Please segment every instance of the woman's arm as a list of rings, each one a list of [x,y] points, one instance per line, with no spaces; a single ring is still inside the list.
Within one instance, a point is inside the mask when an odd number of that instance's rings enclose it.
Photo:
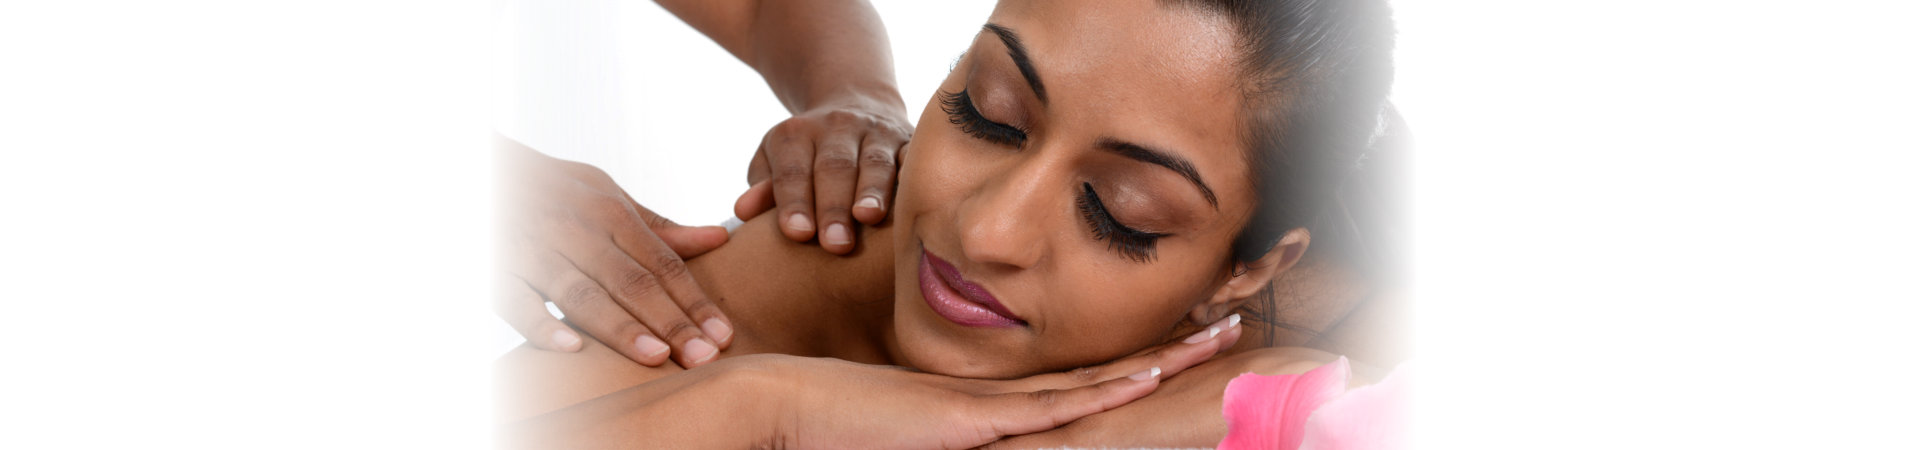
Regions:
[[[730,358],[690,370],[674,372],[534,416],[501,424],[501,441],[508,448],[759,447],[840,448],[892,447],[915,448],[971,448],[1001,437],[1042,431],[1124,405],[1152,392],[1162,376],[1171,377],[1232,345],[1241,328],[1226,325],[1228,329],[1207,340],[1174,343],[1105,365],[1070,372],[1038,375],[1018,380],[983,380],[963,379],[832,359],[766,354]],[[501,380],[548,388],[551,383],[625,383],[617,373],[609,380],[568,378]],[[548,353],[564,359],[585,355],[637,367],[609,352],[591,350],[580,353]],[[595,368],[577,366],[546,373],[561,376]],[[636,371],[663,371],[668,369],[640,368]]]
[[[1124,406],[1087,417],[1066,426],[1038,433],[1011,437],[994,443],[988,448],[1028,448],[1068,446],[1148,447],[1207,447],[1217,445],[1227,433],[1227,424],[1221,414],[1225,387],[1234,377],[1250,372],[1265,375],[1304,373],[1336,359],[1337,355],[1314,349],[1298,347],[1277,347],[1241,351],[1199,364],[1176,376],[1168,377],[1153,394]],[[1379,372],[1364,366],[1356,365],[1351,385],[1370,384]]]
[[[807,358],[784,355],[753,355],[705,365],[543,415],[501,427],[501,441],[507,448],[937,448],[973,448],[1003,436],[1037,432],[1121,405],[1152,392],[1162,371],[1157,369],[1050,388],[1031,388],[1038,384],[1056,384],[1067,374],[1050,374],[1024,380],[983,380],[961,379],[826,358]],[[1134,357],[1127,365],[1171,363],[1166,370],[1172,374],[1216,351],[1216,346],[1202,343],[1173,350],[1180,357]]]
[[[773,354],[747,355],[673,373],[536,416],[501,424],[499,440],[507,448],[760,447],[831,448],[972,448],[1005,436],[1040,432],[1127,404],[1154,390],[1162,376],[1171,377],[1230,346],[1240,328],[1230,327],[1209,340],[1176,343],[1101,366],[1016,380],[963,379],[827,358],[809,358]]]
[[[590,338],[585,340],[581,349],[575,352],[557,352],[526,345],[513,349],[495,361],[493,381],[496,388],[494,399],[494,415],[497,423],[512,422],[547,413],[685,371],[672,362],[655,367],[643,366],[617,353],[599,341]]]
[[[541,380],[497,379],[497,383],[517,383],[504,386],[508,392],[535,386],[565,390],[568,383],[586,383],[580,388],[601,389],[618,384],[632,384],[627,387],[571,400],[568,405],[533,416],[502,423],[497,429],[497,447],[506,448],[750,448],[754,436],[742,432],[767,422],[766,409],[739,407],[750,404],[759,393],[752,379],[727,368],[722,361],[687,372],[674,367],[645,368],[609,352],[597,359],[610,362],[617,361],[629,367],[612,368],[612,373],[578,373],[588,378],[571,377]],[[652,375],[656,378],[643,383],[619,382],[621,376]],[[547,353],[555,355],[587,356],[592,349],[578,353]],[[634,371],[656,373],[638,374]]]

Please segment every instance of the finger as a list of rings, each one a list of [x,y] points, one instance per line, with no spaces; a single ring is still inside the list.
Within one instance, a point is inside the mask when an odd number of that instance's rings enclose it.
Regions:
[[[770,176],[770,172],[766,152],[765,139],[757,150],[754,156],[750,161],[748,172],[747,182],[751,185],[760,183],[767,180]]]
[[[861,222],[870,225],[879,223],[886,217],[886,213],[894,188],[898,168],[895,156],[902,144],[889,138],[881,138],[870,134],[863,143],[859,158],[860,173],[858,185],[855,192],[857,198],[853,207],[853,216]]]
[[[858,158],[859,137],[849,132],[834,132],[823,139],[816,148],[813,183],[816,216],[821,246],[832,254],[844,254],[853,250],[854,245],[853,220],[851,212],[855,184],[859,175]]]
[[[725,227],[682,227],[635,203],[628,197],[631,207],[647,228],[636,232],[614,234],[614,243],[625,255],[607,255],[606,267],[613,268],[636,262],[646,270],[638,274],[627,273],[628,278],[595,278],[602,280],[616,280],[620,282],[653,282],[658,287],[662,287],[680,309],[681,317],[688,317],[698,324],[699,335],[704,335],[703,344],[718,344],[711,350],[693,342],[679,340],[662,332],[659,322],[648,321],[648,317],[640,317],[658,336],[668,337],[676,353],[683,356],[683,367],[689,368],[705,362],[731,343],[732,323],[706,295],[685,265],[683,258],[710,250],[727,240]],[[667,230],[670,235],[705,235],[697,238],[711,241],[711,246],[696,253],[687,248],[672,247],[675,241],[686,241],[696,238],[676,236],[672,240],[647,231]],[[632,220],[634,216],[618,216],[613,218],[616,224]],[[623,303],[630,312],[637,303]],[[640,278],[643,273],[657,278],[652,280]],[[670,248],[664,250],[658,243],[667,243]],[[624,302],[633,297],[615,297]],[[646,286],[629,285],[625,288],[642,288]],[[679,324],[669,324],[674,328],[680,328]]]
[[[642,258],[653,259],[654,267],[645,267],[638,263],[616,244],[608,241],[600,253],[589,258],[584,271],[600,283],[627,312],[638,319],[652,334],[665,340],[672,348],[676,360],[685,368],[692,368],[713,360],[719,350],[715,339],[708,339],[691,314],[697,310],[706,315],[701,320],[710,319],[719,320],[717,309],[700,294],[697,286],[682,286],[687,292],[677,292],[668,285],[675,282],[690,284],[692,279],[685,277],[686,269],[677,257],[661,249],[652,251]],[[690,308],[676,297],[698,297],[697,303]],[[724,331],[731,333],[730,327]]]
[[[737,199],[734,209],[735,217],[743,221],[749,220],[771,209],[775,205],[770,182],[762,181],[754,184]]]
[[[769,134],[766,144],[772,176],[771,180],[778,216],[778,224],[785,236],[797,242],[804,242],[813,238],[817,225],[813,218],[813,143],[798,132],[785,132],[785,125],[792,122],[784,122]]]
[[[678,255],[683,260],[706,254],[726,243],[726,227],[711,225],[704,227],[689,227],[677,223],[634,202],[634,197],[622,190],[621,194],[626,197],[626,207],[638,214],[640,222],[647,223],[647,228]]]
[[[627,272],[625,278],[610,278],[622,284],[617,291],[626,297],[615,296],[657,335],[668,339],[681,359],[682,367],[691,368],[709,361],[730,344],[733,328],[730,320],[705,293],[680,257],[668,248],[648,242],[646,233],[616,235],[614,244],[625,253],[605,254],[607,268],[636,264],[645,270],[638,273]],[[663,291],[672,302],[662,302],[656,293]],[[692,322],[681,323],[683,317]]]
[[[545,306],[546,301],[520,278],[507,274],[500,274],[494,293],[496,313],[536,348],[552,351],[575,352],[582,348],[583,342],[576,332],[552,316]]]
[[[725,228],[718,226],[710,226],[690,227],[678,224],[657,214],[633,201],[629,195],[629,207],[635,211],[660,240],[666,244],[682,259],[691,258],[715,249],[726,242],[729,236]]]
[[[598,284],[581,272],[568,260],[557,253],[546,251],[532,254],[522,258],[520,274],[534,290],[540,292],[567,316],[567,320],[624,356],[646,366],[658,366],[667,360],[669,348],[664,341],[656,337],[631,314],[623,308]]]
[[[1052,389],[1026,392],[1013,392],[983,397],[980,409],[972,411],[999,437],[1032,433],[1052,429],[1086,416],[1110,410],[1145,396],[1157,386],[1162,374],[1158,368],[1149,368],[1140,372],[1088,386],[1061,390]]]
[[[676,227],[655,231],[656,236],[674,253],[680,258],[689,259],[706,253],[721,246],[730,238],[725,226],[701,226],[699,227]]]
[[[648,225],[654,236],[680,259],[690,258],[700,255],[717,248],[728,240],[729,235],[726,229],[720,226],[706,226],[690,227],[673,223],[636,204],[631,206]]]
[[[1243,328],[1239,326],[1239,316],[1235,314],[1221,320],[1200,331],[1181,340],[1151,348],[1106,364],[1062,372],[1037,375],[996,387],[1007,391],[1018,390],[1065,389],[1089,385],[1124,376],[1155,367],[1162,369],[1164,377],[1170,377],[1204,361],[1232,346],[1237,340]]]

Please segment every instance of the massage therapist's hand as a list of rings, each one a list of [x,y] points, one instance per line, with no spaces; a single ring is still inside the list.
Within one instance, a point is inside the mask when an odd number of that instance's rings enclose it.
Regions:
[[[543,298],[552,301],[573,324],[632,360],[655,367],[677,354],[680,366],[690,368],[708,362],[731,342],[731,323],[709,299],[688,272],[682,259],[709,251],[727,240],[727,232],[721,227],[682,227],[633,202],[603,171],[589,165],[552,158],[503,138],[499,145],[502,180],[501,263],[506,272],[498,276],[497,313],[537,348],[569,352],[581,349],[581,337],[546,311]]]
[[[684,448],[972,448],[1005,436],[1043,431],[1134,401],[1154,390],[1160,381],[1198,364],[1233,344],[1231,334],[1219,333],[1203,339],[1173,344],[1098,366],[1011,380],[966,379],[832,359],[766,354],[733,357],[520,422],[507,431],[524,446],[546,448]]]
[[[736,216],[746,220],[777,206],[777,223],[786,237],[801,242],[818,237],[822,248],[839,255],[853,251],[855,220],[870,225],[884,220],[893,195],[899,151],[911,136],[912,129],[898,101],[871,100],[854,95],[826,106],[804,111],[774,126],[765,136],[749,167],[748,182],[757,187],[765,182],[771,193],[750,191],[736,203]]]

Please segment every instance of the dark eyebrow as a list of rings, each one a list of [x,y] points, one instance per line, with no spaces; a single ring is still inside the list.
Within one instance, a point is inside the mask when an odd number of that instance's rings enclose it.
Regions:
[[[1047,100],[1046,91],[1029,58],[1024,47],[1017,34],[1011,30],[996,24],[988,23],[983,26],[986,30],[992,31],[999,37],[1008,49],[1009,55],[1018,69],[1030,86],[1038,99],[1044,104]]]
[[[1132,143],[1106,138],[1102,138],[1097,145],[1100,149],[1128,158],[1165,167],[1181,175],[1197,187],[1208,202],[1217,210],[1218,205],[1216,196],[1210,188],[1200,177],[1189,161],[1173,154],[1148,148]]]

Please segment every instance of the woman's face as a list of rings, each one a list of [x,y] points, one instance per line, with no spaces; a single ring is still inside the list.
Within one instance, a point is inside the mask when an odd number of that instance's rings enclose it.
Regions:
[[[1217,294],[1231,269],[1230,244],[1250,215],[1253,202],[1242,134],[1235,34],[1221,16],[1153,1],[1008,1],[1003,0],[925,110],[903,158],[895,222],[896,291],[891,349],[900,362],[923,370],[961,376],[999,378],[1094,364],[1161,342],[1188,313]]]

